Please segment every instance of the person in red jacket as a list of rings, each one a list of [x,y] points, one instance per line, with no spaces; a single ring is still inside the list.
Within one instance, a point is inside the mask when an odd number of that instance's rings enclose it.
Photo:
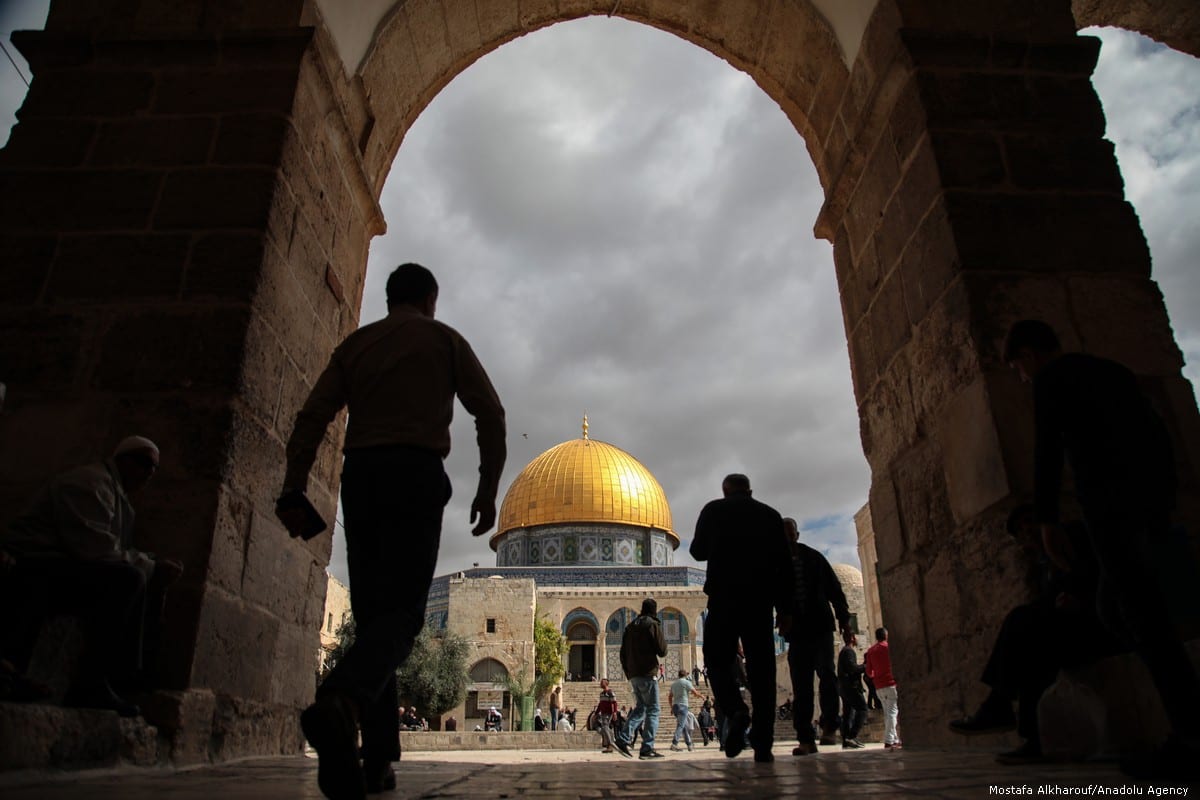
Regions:
[[[884,749],[893,750],[902,749],[897,732],[898,710],[898,700],[897,685],[892,672],[887,629],[881,626],[875,633],[877,641],[865,654],[864,661],[866,674],[873,682],[883,706],[884,716]]]

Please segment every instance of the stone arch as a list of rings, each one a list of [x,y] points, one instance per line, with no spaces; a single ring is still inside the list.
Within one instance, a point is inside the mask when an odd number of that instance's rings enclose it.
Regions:
[[[663,624],[664,634],[669,643],[680,643],[689,640],[689,628],[686,614],[674,607],[668,606],[660,609],[659,617]]]
[[[480,683],[501,684],[510,674],[508,668],[498,659],[487,657],[476,662],[469,668],[469,675],[472,683]]]
[[[605,625],[605,635],[607,644],[619,646],[621,642],[625,627],[637,616],[637,612],[627,606],[613,612],[608,618]]]
[[[0,247],[9,256],[0,303],[0,356],[11,388],[0,435],[0,508],[18,508],[42,480],[139,426],[179,459],[164,461],[171,492],[148,499],[141,518],[164,521],[143,545],[189,563],[169,611],[160,724],[178,762],[299,749],[294,712],[312,697],[308,669],[279,669],[312,662],[330,540],[291,541],[271,512],[290,419],[336,342],[356,326],[369,240],[384,228],[376,199],[406,130],[440,88],[474,60],[517,35],[594,10],[571,2],[398,3],[358,68],[344,70],[337,42],[308,4],[210,8],[202,27],[187,16],[155,13],[155,3],[56,4],[46,31],[14,35],[35,77],[1,164]],[[1136,216],[1127,203],[1091,81],[1097,45],[1075,34],[1077,23],[1110,21],[1150,6],[1158,23],[1119,23],[1165,40],[1196,38],[1187,0],[948,3],[943,0],[861,2],[863,30],[851,49],[806,0],[752,0],[684,5],[646,0],[618,7],[623,16],[684,37],[750,74],[792,121],[814,160],[827,199],[814,229],[833,246],[863,447],[872,472],[870,498],[881,597],[897,647],[895,667],[913,696],[929,699],[905,714],[908,729],[927,742],[949,741],[939,721],[968,706],[984,638],[1014,596],[1009,588],[980,597],[977,588],[1010,566],[1011,555],[976,546],[1031,482],[1026,395],[1001,363],[996,345],[1013,318],[1037,313],[1059,327],[1067,346],[1119,358],[1139,373],[1177,434],[1200,425]],[[341,434],[334,429],[319,455],[309,492],[328,519],[335,507]],[[1197,439],[1176,435],[1185,448],[1181,523],[1200,530]],[[234,736],[243,706],[272,737]],[[105,282],[54,289],[89,270],[105,271]],[[192,747],[182,730],[212,730],[211,741]],[[168,135],[185,119],[188,137]]]

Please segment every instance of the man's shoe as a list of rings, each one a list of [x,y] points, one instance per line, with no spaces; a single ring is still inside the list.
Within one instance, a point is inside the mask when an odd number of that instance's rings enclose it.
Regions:
[[[733,758],[740,754],[745,748],[745,736],[750,721],[747,713],[743,711],[731,717],[727,729],[724,751],[728,758]]]
[[[323,694],[301,714],[301,728],[306,738],[319,755],[318,785],[324,795],[332,800],[364,800],[366,795],[366,781],[358,760],[357,729],[354,707],[349,699],[337,692],[328,692]]]
[[[672,744],[669,749],[672,751],[678,752],[682,750],[681,749],[678,745],[674,744]]]
[[[825,746],[838,744],[839,740],[838,736],[834,733],[823,733],[820,737],[819,744]]]
[[[640,753],[638,757],[641,760],[657,759],[664,758],[662,754],[655,750],[648,750]]]
[[[754,761],[758,763],[769,763],[774,762],[775,759],[773,753],[768,749],[761,749],[763,750],[756,749],[754,753]]]
[[[687,747],[688,752],[693,752],[694,750],[694,745],[690,745],[690,743]]]
[[[633,758],[633,754],[630,750],[629,745],[618,740],[614,742],[614,746],[621,755],[628,758]]]
[[[955,733],[968,736],[998,733],[1014,730],[1017,724],[1016,717],[1012,710],[1011,706],[990,706],[986,704],[973,714],[962,719],[951,721],[948,727]]]
[[[93,686],[69,691],[64,698],[64,706],[76,708],[107,710],[116,712],[118,716],[128,718],[140,716],[140,710],[137,705],[127,701],[115,693],[106,681]]]
[[[902,750],[902,743],[898,741],[895,742],[890,744],[886,743],[884,745],[885,750]]]
[[[996,763],[1007,765],[1017,765],[1042,763],[1047,760],[1041,750],[1040,745],[1027,741],[1014,750],[999,754],[995,758]]]
[[[866,746],[856,739],[847,739],[842,742],[842,749],[861,749]]]
[[[376,794],[393,791],[396,787],[396,776],[390,762],[384,762],[380,764],[364,763],[363,770],[366,790],[367,794]]]
[[[815,742],[801,742],[792,751],[792,756],[802,756],[814,754],[818,752],[817,746]]]

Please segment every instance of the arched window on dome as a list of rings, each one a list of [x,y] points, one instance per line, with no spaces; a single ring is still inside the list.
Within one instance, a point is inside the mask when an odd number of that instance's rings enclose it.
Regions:
[[[617,610],[609,617],[605,626],[606,644],[620,646],[625,628],[638,614],[631,608],[625,607]]]

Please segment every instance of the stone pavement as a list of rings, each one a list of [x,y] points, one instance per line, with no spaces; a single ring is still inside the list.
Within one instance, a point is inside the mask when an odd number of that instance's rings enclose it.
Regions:
[[[920,749],[887,752],[877,745],[856,753],[828,747],[817,757],[792,758],[789,743],[775,748],[776,763],[756,764],[748,752],[731,761],[712,748],[699,748],[693,753],[672,753],[658,762],[641,762],[595,751],[474,751],[406,753],[399,772],[400,790],[380,798],[730,798],[860,798],[864,797],[979,798],[1025,794],[1033,796],[1196,796],[1197,786],[1128,781],[1110,764],[1075,764],[999,767],[988,752]],[[35,776],[15,784],[12,777],[0,781],[0,795],[7,800],[148,800],[153,797],[180,800],[318,800],[315,758],[298,757],[263,759],[185,770],[129,769],[65,776],[55,780]]]

